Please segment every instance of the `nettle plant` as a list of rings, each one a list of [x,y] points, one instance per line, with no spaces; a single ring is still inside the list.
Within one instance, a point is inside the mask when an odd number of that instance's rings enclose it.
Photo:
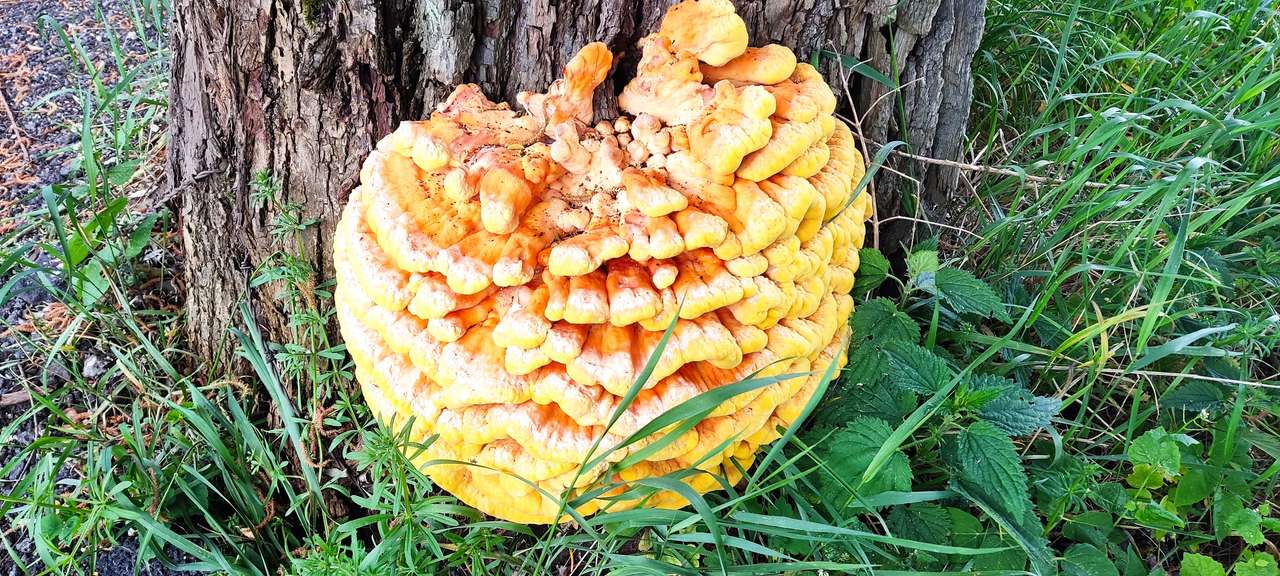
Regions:
[[[978,322],[1013,322],[993,288],[966,271],[940,264],[937,250],[916,250],[908,259],[908,279],[905,283],[888,274],[888,262],[877,250],[864,249],[856,291],[862,299],[888,279],[901,284],[898,302],[883,298],[866,299],[856,308],[852,321],[854,342],[848,368],[816,415],[808,437],[818,472],[818,492],[843,513],[879,524],[896,536],[955,546],[1009,547],[1005,552],[965,558],[919,551],[899,561],[913,569],[1026,570],[1049,574],[1055,564],[1033,504],[1020,447],[1050,425],[1062,401],[1034,394],[1011,377],[963,366],[940,342],[940,334],[973,332]],[[975,507],[987,521],[973,514]]]
[[[1084,550],[1101,559],[1113,558],[1127,573],[1148,573],[1125,528],[1145,528],[1164,555],[1173,556],[1181,550],[1242,550],[1236,557],[1231,572],[1241,576],[1280,576],[1275,558],[1269,550],[1268,535],[1280,532],[1280,519],[1273,517],[1273,505],[1266,500],[1268,474],[1254,474],[1250,446],[1261,437],[1240,419],[1229,417],[1215,420],[1206,432],[1210,439],[1207,444],[1184,432],[1170,431],[1162,424],[1134,437],[1127,445],[1122,463],[1111,471],[1119,473],[1109,476],[1107,468],[1078,456],[1064,455],[1049,466],[1032,466],[1035,500],[1047,518],[1049,529],[1059,528],[1062,538],[1071,544],[1067,552]],[[1210,556],[1188,551],[1181,556],[1182,575],[1226,574],[1224,565]],[[1185,423],[1189,433],[1200,415]]]
[[[1123,510],[1125,517],[1154,530],[1157,538],[1187,528],[1198,521],[1204,521],[1206,532],[1216,541],[1238,536],[1246,546],[1262,546],[1267,542],[1264,533],[1280,531],[1280,519],[1271,518],[1271,506],[1266,501],[1255,507],[1248,506],[1256,490],[1248,446],[1238,431],[1219,424],[1212,431],[1213,441],[1207,448],[1188,434],[1167,432],[1163,426],[1149,430],[1131,442],[1126,452],[1132,471],[1125,479],[1129,488]]]
[[[953,546],[1008,547],[1003,553],[964,558],[920,551],[884,562],[918,570],[1030,570],[1034,572],[1100,575],[1161,574],[1153,565],[1181,565],[1185,574],[1280,576],[1267,536],[1280,530],[1280,522],[1265,495],[1280,466],[1258,475],[1250,449],[1272,452],[1278,448],[1243,415],[1245,406],[1262,399],[1259,391],[1241,387],[1233,397],[1216,383],[1190,381],[1171,386],[1160,395],[1162,411],[1134,401],[1129,418],[1114,425],[1122,451],[1059,436],[1078,434],[1078,425],[1063,421],[1059,431],[1052,424],[1064,401],[1033,393],[1028,384],[1051,385],[1057,380],[1019,354],[1032,346],[1015,340],[1028,319],[1016,323],[995,290],[968,272],[940,263],[938,253],[927,245],[908,256],[906,281],[888,274],[889,263],[876,250],[864,249],[855,291],[859,301],[852,319],[853,341],[848,367],[814,417],[808,436],[818,498],[855,523],[873,523],[898,537]],[[869,296],[885,282],[898,282],[896,299]],[[1235,558],[1228,570],[1214,556]],[[1133,539],[1138,533],[1152,536],[1150,541]]]

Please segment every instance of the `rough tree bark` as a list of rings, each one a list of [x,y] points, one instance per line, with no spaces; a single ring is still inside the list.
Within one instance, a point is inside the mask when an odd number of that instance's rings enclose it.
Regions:
[[[275,251],[269,231],[275,213],[252,202],[251,183],[255,174],[267,170],[279,183],[283,201],[299,205],[305,218],[318,221],[304,233],[306,255],[323,275],[330,274],[329,241],[342,204],[357,181],[359,165],[374,143],[404,119],[421,118],[459,82],[477,82],[493,99],[514,102],[517,91],[544,89],[578,47],[597,39],[624,55],[612,81],[604,86],[596,107],[608,111],[635,58],[634,41],[654,29],[670,0],[276,0],[176,0],[168,176],[182,203],[181,219],[187,259],[187,327],[192,350],[207,359],[226,351],[226,329],[236,323],[235,305],[247,295],[266,337],[280,340],[287,321],[270,288],[247,289],[252,270]],[[984,0],[744,0],[737,3],[756,45],[772,41],[790,46],[805,60],[821,49],[844,55],[895,77],[904,88],[896,97],[883,98],[889,88],[857,74],[847,78],[853,107],[862,118],[862,134],[873,143],[904,139],[918,155],[958,158],[972,91],[969,65],[982,34]],[[957,175],[932,165],[913,171],[923,184],[922,197],[927,208],[945,207]],[[880,219],[897,212],[905,181],[882,177],[877,188]],[[837,58],[824,57],[820,66],[841,95],[845,74]],[[909,240],[902,228],[881,228],[879,244],[887,249]]]

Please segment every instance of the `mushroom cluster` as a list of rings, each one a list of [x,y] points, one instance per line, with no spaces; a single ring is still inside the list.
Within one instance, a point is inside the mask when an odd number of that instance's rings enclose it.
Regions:
[[[485,513],[517,522],[546,523],[560,518],[560,494],[579,495],[603,479],[617,486],[577,509],[582,514],[641,505],[641,501],[612,498],[635,480],[695,468],[709,473],[686,474],[682,480],[700,493],[721,487],[716,475],[736,483],[760,446],[776,439],[806,405],[828,365],[844,362],[855,269],[871,202],[867,194],[851,197],[864,170],[850,130],[833,116],[837,100],[819,73],[782,46],[748,47],[746,27],[728,0],[686,0],[670,9],[657,32],[643,39],[637,73],[619,95],[620,118],[595,121],[591,99],[613,64],[612,53],[600,42],[583,47],[544,94],[520,93],[524,114],[488,100],[475,85],[461,85],[425,121],[405,122],[369,155],[339,224],[333,246],[338,320],[367,403],[380,421],[411,424],[411,440],[436,439],[413,456],[438,485]],[[704,392],[749,378],[799,373],[733,397],[680,437],[627,468],[612,466],[665,432],[619,448],[625,439],[668,410]],[[670,338],[634,400],[607,426],[670,326]],[[687,502],[676,492],[657,492],[643,501],[646,507],[681,507]],[[605,461],[585,471],[581,468],[596,444]]]

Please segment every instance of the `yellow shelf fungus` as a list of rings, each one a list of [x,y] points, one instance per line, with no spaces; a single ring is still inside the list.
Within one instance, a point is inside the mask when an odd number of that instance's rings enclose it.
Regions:
[[[436,439],[414,458],[438,485],[487,514],[522,523],[562,521],[560,497],[577,497],[601,481],[615,487],[578,507],[579,514],[641,506],[679,507],[688,503],[673,491],[651,494],[644,499],[619,499],[629,482],[697,467],[684,481],[701,493],[721,487],[713,474],[737,482],[760,446],[778,438],[812,396],[827,365],[844,363],[854,273],[872,203],[866,194],[850,197],[865,170],[850,130],[834,118],[835,96],[819,74],[782,45],[748,48],[745,24],[727,0],[685,0],[668,11],[658,32],[642,40],[639,70],[618,99],[624,117],[594,119],[591,100],[613,65],[613,55],[600,42],[586,45],[544,94],[520,93],[524,114],[487,99],[475,85],[462,85],[424,121],[405,122],[370,153],[340,221],[333,244],[338,319],[368,405],[379,420],[397,427],[412,420],[411,440]],[[750,376],[800,374],[730,398],[697,425],[628,468],[615,466],[666,432],[623,446],[623,442],[673,406]],[[670,325],[672,335],[634,401],[608,426]],[[581,470],[598,442],[599,465]]]

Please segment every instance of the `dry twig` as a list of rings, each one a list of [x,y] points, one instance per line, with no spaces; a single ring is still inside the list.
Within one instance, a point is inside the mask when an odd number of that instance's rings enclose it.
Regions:
[[[1018,178],[1038,185],[1043,184],[1058,185],[1065,184],[1067,180],[1043,176],[1030,175],[1014,170],[933,158],[909,153],[895,149],[890,151],[891,154],[918,161],[936,165],[946,166],[968,171],[972,171]],[[1082,186],[1088,188],[1102,189],[1111,188],[1131,188],[1129,184],[1085,181]],[[869,142],[872,146],[881,147],[885,145],[875,142]]]

